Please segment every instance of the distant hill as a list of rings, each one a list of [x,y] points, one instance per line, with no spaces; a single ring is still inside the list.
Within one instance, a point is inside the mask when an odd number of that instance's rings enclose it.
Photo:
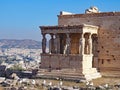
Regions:
[[[26,48],[31,49],[40,49],[41,47],[41,42],[33,40],[25,39],[26,40],[22,40],[8,39],[0,39],[0,48],[24,48],[28,49]]]

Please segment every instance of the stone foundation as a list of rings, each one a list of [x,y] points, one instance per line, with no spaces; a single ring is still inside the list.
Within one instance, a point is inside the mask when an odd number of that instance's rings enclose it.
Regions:
[[[83,55],[85,56],[77,55],[65,55],[57,54],[59,55],[51,54],[42,54],[41,57],[42,55],[41,59],[43,63],[41,63],[41,70],[38,72],[42,75],[39,75],[39,77],[48,78],[60,78],[72,80],[80,80],[78,79],[88,80],[95,79],[101,77],[100,73],[98,73],[96,68],[92,68],[92,55]]]
[[[55,70],[50,71],[46,69],[40,69],[39,74],[36,76],[42,78],[56,79],[60,78],[58,79],[71,80],[90,80],[98,78],[102,77],[101,76],[101,74],[95,71],[93,74],[93,72],[85,75],[85,74],[82,73],[81,70],[69,69]]]

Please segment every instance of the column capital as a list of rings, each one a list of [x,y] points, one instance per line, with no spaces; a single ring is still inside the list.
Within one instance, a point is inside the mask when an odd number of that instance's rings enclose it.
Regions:
[[[81,39],[85,38],[84,37],[84,33],[81,33]]]
[[[47,35],[45,34],[47,33],[42,33],[43,36]]]
[[[92,34],[90,32],[89,37],[90,40],[92,38]]]
[[[50,35],[52,40],[54,38],[54,34],[52,33]]]
[[[67,38],[69,38],[69,33],[66,33]]]

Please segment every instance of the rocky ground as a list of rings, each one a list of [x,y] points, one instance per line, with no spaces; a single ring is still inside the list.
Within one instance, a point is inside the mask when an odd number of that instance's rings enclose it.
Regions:
[[[0,90],[120,90],[120,78],[101,78],[87,82],[76,82],[70,81],[56,80],[40,79],[25,79],[21,84],[19,80],[19,83],[18,81],[16,85],[12,85],[4,87],[3,87],[1,83],[1,87]],[[60,89],[61,88],[63,89]]]

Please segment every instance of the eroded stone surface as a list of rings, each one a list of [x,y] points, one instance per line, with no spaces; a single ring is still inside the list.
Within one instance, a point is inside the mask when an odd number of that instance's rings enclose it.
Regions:
[[[54,39],[55,40],[57,35],[59,36],[59,40],[58,46],[60,46],[59,49],[59,54],[58,52],[56,53],[57,50],[55,45],[53,44],[55,43],[49,44],[53,46],[50,46],[53,51],[52,53],[45,53],[41,54],[41,68],[53,70],[71,69],[75,69],[82,72],[80,72],[85,78],[95,78],[100,77],[100,75],[97,71],[96,68],[99,68],[101,73],[102,72],[105,71],[109,71],[120,70],[119,64],[120,56],[120,12],[107,12],[103,13],[99,13],[81,14],[61,15],[58,16],[58,26],[40,26],[42,34],[50,34],[54,35],[52,39],[54,43]],[[75,72],[74,75],[76,74]]]

